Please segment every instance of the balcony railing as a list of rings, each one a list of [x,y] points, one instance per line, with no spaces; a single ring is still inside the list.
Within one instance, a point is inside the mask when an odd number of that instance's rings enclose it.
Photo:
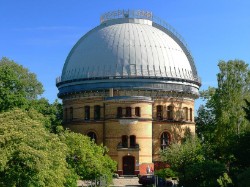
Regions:
[[[139,144],[129,145],[131,146],[127,145],[122,145],[124,144],[120,143],[117,145],[117,149],[139,149],[139,147],[140,149]]]

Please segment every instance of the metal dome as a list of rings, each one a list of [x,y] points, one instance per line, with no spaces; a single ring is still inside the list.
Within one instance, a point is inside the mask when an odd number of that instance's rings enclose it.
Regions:
[[[82,81],[96,80],[105,78],[112,79],[128,78],[131,79],[143,79],[145,78],[175,81],[191,83],[197,90],[200,84],[193,59],[187,47],[181,38],[168,24],[153,16],[152,12],[140,11],[115,11],[104,14],[101,18],[101,24],[84,35],[75,45],[69,54],[64,65],[61,77],[57,79],[57,85],[59,89],[70,83],[71,87],[73,81],[78,85],[83,83]],[[113,87],[110,85],[103,88]],[[90,89],[96,89],[90,86]]]

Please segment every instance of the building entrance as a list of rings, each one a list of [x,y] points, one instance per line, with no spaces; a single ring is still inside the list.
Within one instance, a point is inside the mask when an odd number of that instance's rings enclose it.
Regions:
[[[132,156],[124,156],[123,159],[123,175],[134,175],[135,165],[135,158]]]

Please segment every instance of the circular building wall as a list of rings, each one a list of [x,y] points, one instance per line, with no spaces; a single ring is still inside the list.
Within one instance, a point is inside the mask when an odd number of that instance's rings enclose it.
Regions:
[[[184,41],[178,33],[165,22],[154,16],[151,12],[143,11],[131,11],[120,10],[104,14],[101,18],[101,24],[84,35],[75,45],[70,52],[65,62],[61,76],[57,78],[58,96],[63,101],[64,115],[64,126],[72,130],[89,136],[95,140],[98,145],[102,143],[109,148],[109,155],[118,162],[118,174],[142,174],[146,172],[145,168],[149,165],[153,167],[159,159],[159,150],[166,148],[171,141],[179,141],[187,133],[195,133],[194,114],[194,100],[199,96],[198,91],[201,84],[196,69],[193,58]]]

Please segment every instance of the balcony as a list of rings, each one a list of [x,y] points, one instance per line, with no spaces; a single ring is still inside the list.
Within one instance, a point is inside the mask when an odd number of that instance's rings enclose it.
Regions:
[[[117,146],[117,150],[139,150],[140,149],[139,144],[136,144],[128,146],[127,144],[123,144],[120,142]]]

